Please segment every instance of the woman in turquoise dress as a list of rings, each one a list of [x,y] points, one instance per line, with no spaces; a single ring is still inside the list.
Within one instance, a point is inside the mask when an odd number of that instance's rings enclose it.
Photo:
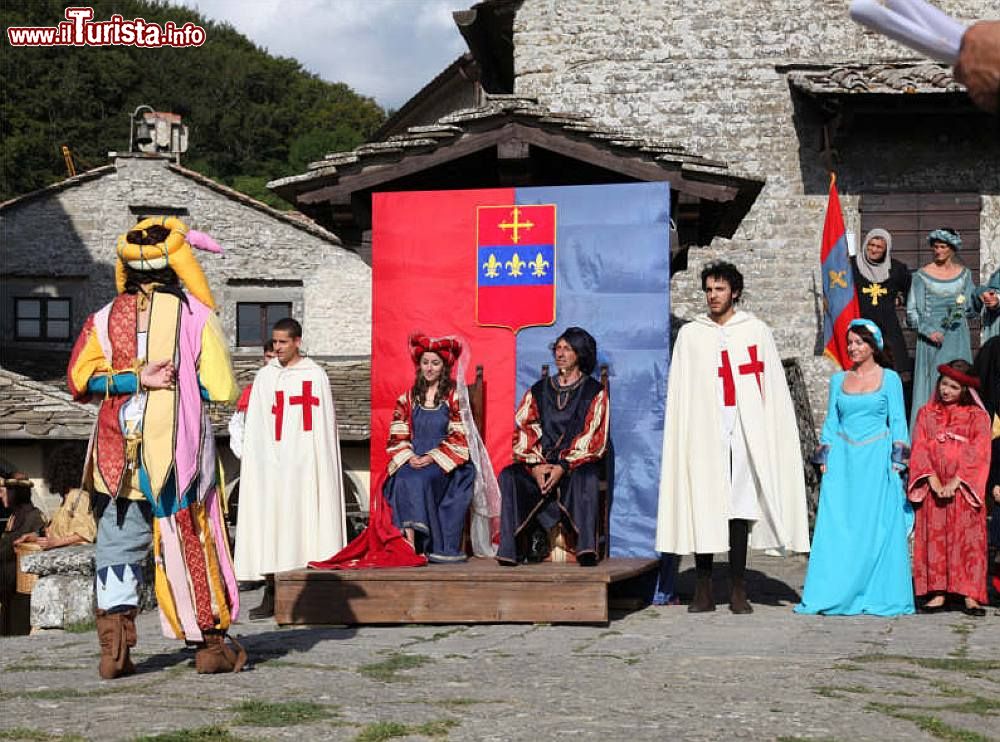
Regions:
[[[812,548],[802,599],[795,612],[807,614],[845,615],[866,614],[886,616],[914,613],[911,568],[908,549],[908,534],[913,524],[913,511],[905,497],[900,475],[909,445],[901,381],[885,351],[881,330],[872,320],[858,319],[849,324],[846,347],[854,365],[850,371],[836,373],[831,379],[828,410],[816,459],[824,473]]]
[[[929,401],[934,391],[938,374],[937,367],[954,359],[972,361],[970,332],[967,319],[975,317],[982,304],[976,296],[971,272],[954,258],[962,245],[960,235],[951,228],[938,228],[929,233],[928,239],[934,254],[933,260],[914,274],[907,302],[908,325],[918,333],[917,339],[910,421],[912,427],[915,423],[917,411]]]

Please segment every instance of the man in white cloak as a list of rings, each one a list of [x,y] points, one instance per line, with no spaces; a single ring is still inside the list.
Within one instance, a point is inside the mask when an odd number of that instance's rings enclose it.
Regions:
[[[274,615],[274,573],[304,567],[309,561],[324,559],[345,546],[345,521],[339,441],[333,401],[326,371],[301,353],[301,325],[290,317],[277,322],[272,331],[276,357],[256,373],[247,409],[241,467],[240,506],[236,532],[235,569],[238,581],[267,580],[262,604],[249,612],[252,620]]]
[[[689,612],[715,611],[712,583],[713,554],[729,551],[731,576],[730,610],[736,613],[752,613],[745,589],[745,570],[750,530],[754,548],[807,552],[809,548],[805,483],[796,417],[781,361],[769,328],[752,314],[735,309],[743,289],[743,277],[734,265],[719,261],[704,268],[701,278],[709,311],[681,328],[674,347],[668,385],[656,546],[658,551],[681,555],[695,553],[697,588]]]

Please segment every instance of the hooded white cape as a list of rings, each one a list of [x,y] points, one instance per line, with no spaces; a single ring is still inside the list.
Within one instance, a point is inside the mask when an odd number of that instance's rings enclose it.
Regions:
[[[761,518],[753,524],[751,543],[754,548],[777,548],[798,552],[809,552],[807,505],[797,422],[783,367],[769,328],[750,313],[738,311],[723,327],[706,316],[700,316],[680,329],[673,353],[668,383],[656,542],[657,551],[679,554],[724,552],[729,549],[728,534],[729,507],[728,447],[723,441],[717,386],[721,347],[728,349],[732,366],[739,417],[757,490],[757,497]],[[751,364],[750,347],[756,345],[756,358],[764,363],[759,389],[755,373],[741,373],[738,366]]]
[[[345,520],[339,440],[332,396],[326,372],[308,357],[291,366],[285,368],[274,358],[256,373],[247,410],[241,464],[241,477],[235,553],[235,569],[238,580],[259,580],[266,574],[305,567],[308,561],[324,560],[345,546]],[[305,382],[311,384],[310,397],[319,401],[311,406],[311,422],[306,419],[302,398]],[[275,409],[279,391],[282,395],[280,441],[277,437]]]

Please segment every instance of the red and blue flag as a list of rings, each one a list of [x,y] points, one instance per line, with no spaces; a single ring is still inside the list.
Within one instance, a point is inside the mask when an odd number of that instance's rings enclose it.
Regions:
[[[821,267],[824,298],[824,354],[836,362],[844,369],[850,368],[852,364],[847,353],[846,334],[850,322],[861,315],[854,284],[847,244],[846,232],[835,177],[831,175],[831,181],[822,239],[821,258]]]

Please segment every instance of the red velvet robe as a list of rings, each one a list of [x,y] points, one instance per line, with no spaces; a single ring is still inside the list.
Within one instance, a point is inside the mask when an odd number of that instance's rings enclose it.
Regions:
[[[944,405],[936,398],[919,410],[913,434],[908,497],[916,509],[913,556],[913,573],[916,595],[944,592],[970,597],[982,604],[987,603],[987,564],[986,489],[990,458],[990,421],[986,412],[974,405]],[[945,485],[957,475],[961,483],[953,499],[940,499],[932,493],[928,479],[933,473]]]

